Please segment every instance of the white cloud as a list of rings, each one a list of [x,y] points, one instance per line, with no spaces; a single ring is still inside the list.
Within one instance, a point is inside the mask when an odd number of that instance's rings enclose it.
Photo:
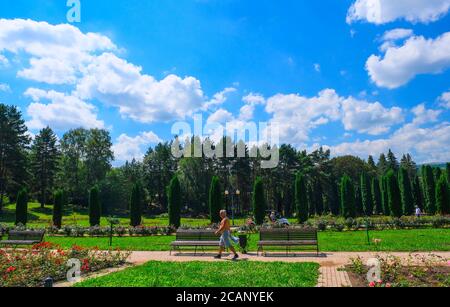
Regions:
[[[352,23],[358,21],[365,21],[376,24],[383,24],[395,21],[401,19],[415,23],[419,22],[423,23],[427,23],[435,21],[446,15],[450,8],[450,0],[356,0],[349,9],[347,16],[347,23]]]
[[[226,110],[222,109],[220,109],[215,112],[216,113],[211,114],[207,120],[207,123],[210,124],[215,124],[213,123],[221,124],[225,124],[230,121],[234,120],[234,118],[232,114]]]
[[[389,131],[391,126],[401,123],[404,119],[401,108],[395,107],[388,109],[384,108],[379,102],[369,103],[365,101],[357,100],[351,97],[342,102],[343,114],[342,121],[346,130],[349,131],[354,130],[360,133],[366,133],[370,135],[379,135]]]
[[[153,131],[139,133],[139,135],[135,137],[131,137],[125,134],[123,134],[118,137],[116,142],[113,146],[113,150],[116,161],[121,162],[131,161],[134,159],[138,161],[142,160],[145,154],[145,150],[152,144],[156,144],[162,142],[162,141]]]
[[[321,72],[321,68],[320,64],[316,64],[318,63],[314,64],[314,70],[317,72]]]
[[[212,99],[204,104],[203,108],[204,110],[208,110],[210,108],[222,105],[227,99],[229,94],[236,92],[236,88],[230,87],[228,88],[226,88],[222,91],[215,94]]]
[[[440,103],[441,106],[445,108],[450,109],[450,91],[446,92],[444,92],[438,99]]]
[[[32,130],[39,129],[49,126],[56,130],[64,131],[69,129],[82,127],[87,128],[105,128],[104,122],[98,119],[95,106],[85,102],[74,96],[68,96],[63,93],[52,91],[47,91],[31,88],[25,92],[25,97],[29,97],[34,101],[27,108],[27,115],[31,117],[27,124],[28,128]],[[43,100],[48,102],[46,105]]]
[[[384,41],[393,41],[403,39],[410,37],[414,34],[413,30],[409,29],[399,28],[398,28],[391,30],[387,31],[383,34],[382,39]]]
[[[0,83],[0,92],[11,92],[11,89],[9,85],[4,83]]]
[[[388,47],[385,51],[384,57],[373,55],[369,57],[366,64],[366,68],[373,82],[380,87],[384,87],[392,89],[397,88],[407,83],[420,74],[438,74],[450,67],[450,31],[434,39],[426,39],[421,36],[416,36],[409,38],[401,47],[393,46]]]
[[[412,112],[416,115],[413,121],[404,125],[396,131],[388,138],[350,142],[343,143],[335,146],[328,147],[335,156],[351,154],[366,158],[370,155],[377,156],[391,149],[399,156],[406,153],[412,153],[416,160],[421,163],[440,162],[450,161],[450,123],[446,122],[440,123],[430,127],[423,127],[424,124],[429,124],[438,121],[439,111],[431,110],[427,110],[423,104],[413,108]]]
[[[241,107],[240,112],[239,119],[243,121],[248,121],[252,119],[253,119],[256,106],[263,105],[267,102],[266,101],[264,97],[260,94],[254,93],[250,93],[242,98],[242,99],[245,104]]]
[[[1,54],[0,55],[0,67],[3,66],[8,66],[9,64],[9,62],[7,58]]]

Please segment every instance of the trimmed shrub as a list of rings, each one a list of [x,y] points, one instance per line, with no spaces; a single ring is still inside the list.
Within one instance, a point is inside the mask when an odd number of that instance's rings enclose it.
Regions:
[[[169,226],[172,226],[179,229],[181,222],[181,217],[180,217],[182,201],[181,194],[181,188],[180,183],[176,174],[172,179],[167,189],[168,191],[168,204],[169,222]]]
[[[395,217],[399,217],[398,218],[402,216],[402,205],[400,191],[398,181],[396,176],[393,170],[392,170],[388,172],[387,177],[387,183],[388,201],[389,207],[391,214],[391,216]]]
[[[352,182],[350,178],[346,175],[342,177],[341,184],[341,211],[342,215],[346,218],[352,218],[356,217],[355,196],[355,190]]]
[[[218,176],[213,176],[211,184],[209,194],[210,219],[211,223],[219,223],[220,221],[220,212],[223,208],[223,197],[220,182]]]
[[[436,185],[436,202],[437,212],[440,214],[445,215],[450,213],[450,201],[449,188],[447,180],[445,175],[443,174],[442,174]]]
[[[16,206],[16,220],[15,224],[17,225],[22,224],[22,225],[26,225],[28,220],[28,193],[26,189],[22,188],[18,193],[17,197]]]
[[[135,183],[132,189],[132,191],[130,199],[130,225],[134,227],[141,225],[142,219],[142,212],[141,212],[143,200],[142,202],[142,189],[140,184],[139,183]]]
[[[63,191],[59,190],[54,193],[53,219],[53,226],[57,228],[57,229],[61,229],[62,225],[62,215],[64,203],[64,196]]]
[[[255,224],[260,225],[264,224],[265,217],[266,203],[266,202],[264,194],[264,187],[262,179],[263,178],[257,177],[254,184],[253,193],[253,211],[255,219]]]
[[[99,190],[97,186],[95,186],[90,190],[89,197],[89,218],[90,226],[96,226],[100,225],[101,211],[101,207],[99,194]]]
[[[295,202],[297,214],[297,218],[299,223],[303,223],[307,221],[308,219],[308,205],[307,194],[304,177],[300,172],[296,174],[295,187]]]

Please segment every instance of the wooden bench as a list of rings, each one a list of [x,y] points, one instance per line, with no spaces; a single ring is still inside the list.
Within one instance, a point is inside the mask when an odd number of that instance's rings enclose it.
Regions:
[[[260,234],[260,240],[258,243],[258,247],[257,256],[260,252],[264,252],[264,247],[286,247],[286,255],[288,255],[292,247],[302,246],[303,247],[314,247],[314,251],[316,251],[319,256],[319,250],[318,233],[316,229],[282,228],[284,229],[261,229]]]
[[[182,247],[195,247],[195,254],[197,254],[198,247],[202,248],[203,252],[205,247],[215,247],[219,248],[220,244],[220,236],[216,235],[214,230],[178,230],[176,234],[176,241],[171,243],[171,249],[170,254],[175,250],[181,251]]]
[[[9,231],[8,238],[8,240],[6,240],[0,241],[0,246],[13,246],[30,245],[34,245],[42,242],[44,238],[45,232],[45,231],[41,230],[43,231]]]

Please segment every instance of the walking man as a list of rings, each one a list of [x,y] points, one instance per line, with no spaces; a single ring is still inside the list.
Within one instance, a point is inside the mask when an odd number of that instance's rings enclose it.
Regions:
[[[239,257],[235,249],[232,245],[231,240],[231,224],[229,219],[228,219],[226,210],[221,210],[220,212],[220,216],[222,219],[220,226],[216,234],[217,235],[221,234],[220,243],[220,249],[219,254],[214,258],[218,259],[222,259],[222,254],[226,249],[230,249],[234,254],[233,260],[237,260]]]

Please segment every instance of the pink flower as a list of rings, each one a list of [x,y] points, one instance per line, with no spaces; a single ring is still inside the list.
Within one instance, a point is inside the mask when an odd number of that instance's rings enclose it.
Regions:
[[[386,286],[386,288],[390,288],[393,286],[389,283],[387,283]]]
[[[378,284],[382,284],[382,280],[378,280],[377,282]]]
[[[450,266],[450,259],[447,263],[448,266]]]
[[[375,282],[370,282],[369,285],[369,287],[373,288],[373,286],[374,288],[376,284],[375,283]]]
[[[10,266],[6,271],[6,273],[10,273],[16,271],[16,267],[12,266]]]

